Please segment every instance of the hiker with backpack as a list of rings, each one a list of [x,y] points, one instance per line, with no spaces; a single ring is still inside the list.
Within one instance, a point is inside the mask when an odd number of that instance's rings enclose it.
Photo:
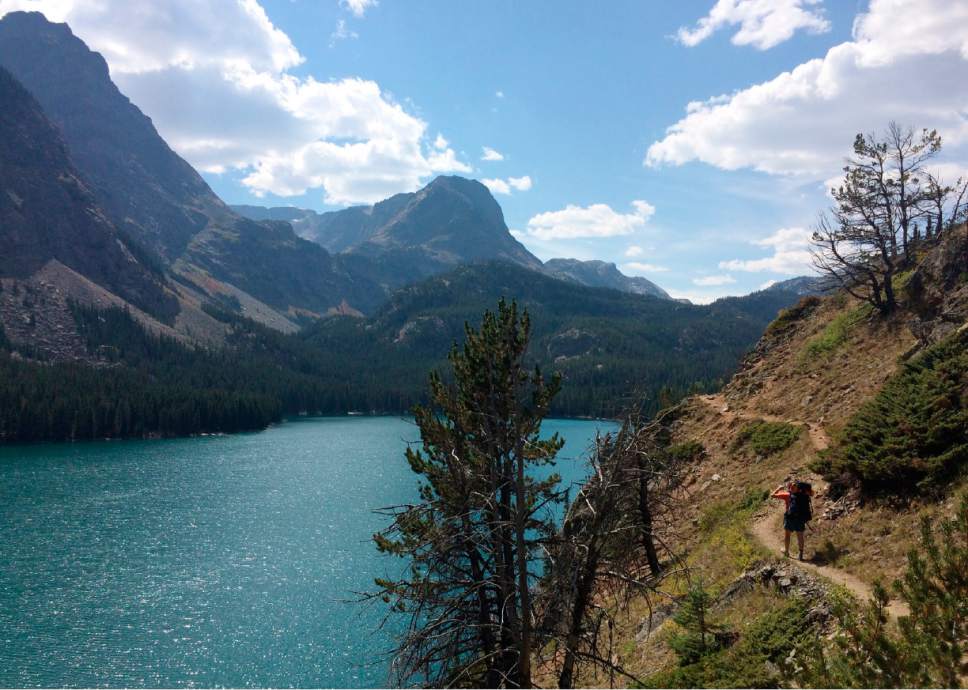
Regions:
[[[790,533],[796,533],[799,550],[799,560],[804,561],[804,532],[807,524],[812,518],[811,500],[812,488],[808,482],[792,481],[786,488],[782,483],[770,497],[784,500],[786,508],[784,515],[784,556],[789,557]]]

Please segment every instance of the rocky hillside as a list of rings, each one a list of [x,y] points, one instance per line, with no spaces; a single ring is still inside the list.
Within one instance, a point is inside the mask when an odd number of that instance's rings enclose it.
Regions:
[[[903,300],[899,311],[886,321],[865,305],[841,293],[822,298],[807,297],[777,318],[730,382],[718,394],[689,397],[662,422],[673,447],[690,449],[697,459],[690,467],[673,518],[664,523],[662,538],[691,565],[714,600],[709,619],[738,635],[737,650],[755,635],[759,645],[770,615],[796,601],[812,608],[812,623],[828,621],[834,590],[847,591],[859,600],[870,599],[875,580],[890,582],[904,571],[907,551],[915,544],[921,518],[952,516],[959,495],[968,490],[965,471],[968,466],[968,231],[961,225],[939,245],[918,252],[914,267],[895,279]],[[754,655],[741,661],[727,651],[685,671],[678,670],[670,643],[679,628],[671,620],[659,618],[650,631],[643,602],[623,624],[622,662],[658,687],[692,683],[721,683],[738,688],[751,683],[777,684],[780,659]],[[795,478],[811,482],[816,492],[804,563],[782,560],[782,503],[765,497],[781,483]],[[887,611],[893,617],[906,613],[904,603],[894,600]]]

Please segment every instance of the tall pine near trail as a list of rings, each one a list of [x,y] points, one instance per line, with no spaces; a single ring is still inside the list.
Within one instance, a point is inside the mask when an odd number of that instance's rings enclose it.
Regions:
[[[547,381],[538,369],[529,369],[523,364],[531,333],[528,313],[519,314],[516,304],[500,301],[497,312],[485,312],[479,331],[467,325],[463,347],[454,346],[449,356],[454,382],[447,385],[436,371],[430,378],[431,405],[414,410],[423,448],[407,450],[407,461],[420,479],[420,502],[387,509],[393,520],[388,528],[373,537],[379,550],[409,560],[407,574],[396,580],[377,579],[378,596],[409,621],[394,654],[393,673],[400,684],[422,683],[433,686],[531,687],[531,658],[535,648],[533,587],[540,567],[539,543],[556,532],[548,507],[562,499],[557,474],[538,481],[531,472],[538,466],[552,464],[564,442],[556,435],[546,440],[539,439],[540,425],[561,385],[557,377]]]

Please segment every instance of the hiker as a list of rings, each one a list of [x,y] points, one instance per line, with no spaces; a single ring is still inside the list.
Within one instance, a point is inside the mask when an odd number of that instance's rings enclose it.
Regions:
[[[810,484],[806,482],[791,481],[786,487],[782,484],[771,494],[771,498],[783,499],[785,503],[784,524],[784,556],[789,557],[790,536],[792,532],[796,532],[799,551],[799,560],[804,561],[804,532],[807,524],[812,518],[810,498],[813,492]]]

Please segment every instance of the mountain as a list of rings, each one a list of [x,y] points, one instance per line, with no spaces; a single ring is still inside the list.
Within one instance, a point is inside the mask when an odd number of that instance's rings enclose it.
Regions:
[[[793,292],[802,296],[827,294],[835,290],[836,286],[831,283],[830,279],[817,276],[802,276],[774,283],[767,288],[766,291],[776,290],[787,292]]]
[[[554,277],[592,287],[605,287],[641,295],[650,295],[666,299],[671,299],[670,295],[660,287],[643,277],[630,277],[620,273],[615,264],[597,260],[585,261],[558,258],[548,260],[543,267],[545,273]]]
[[[11,12],[0,21],[0,62],[36,97],[46,115],[59,128],[77,170],[108,217],[128,237],[152,254],[196,295],[245,308],[247,314],[283,328],[293,329],[298,318],[323,315],[331,310],[372,309],[385,298],[385,289],[362,275],[355,275],[319,245],[299,238],[286,223],[256,223],[230,210],[213,192],[192,167],[169,148],[145,115],[119,91],[110,79],[106,61],[73,35],[68,25],[51,23],[40,13]]]
[[[416,193],[395,195],[377,204],[324,213],[291,207],[232,206],[233,210],[255,221],[288,221],[301,237],[315,241],[333,253],[345,253],[361,272],[389,287],[395,287],[448,270],[458,265],[480,261],[503,260],[544,272],[553,277],[591,287],[606,287],[632,293],[671,299],[665,291],[645,278],[624,276],[612,262],[553,259],[543,264],[511,235],[504,221],[501,209],[487,188],[476,181],[454,177],[440,177]],[[370,263],[359,263],[359,257],[366,257]]]
[[[147,261],[139,261],[140,252],[111,222],[75,169],[57,129],[48,121],[36,100],[7,70],[0,69],[0,191],[0,276],[24,280],[46,267],[55,272],[66,268],[165,321],[170,321],[178,310],[177,300],[167,288],[165,278]]]
[[[199,175],[158,136],[150,120],[118,90],[110,78],[106,61],[73,35],[68,25],[48,22],[40,12],[10,12],[0,22],[0,63],[18,78],[38,100],[47,116],[59,127],[70,149],[72,158],[109,214],[121,221],[123,230],[170,262],[183,252],[191,239],[208,225],[208,216],[222,205]]]
[[[331,252],[344,254],[348,267],[389,288],[393,288],[446,271],[462,264],[492,260],[504,260],[537,270],[541,269],[541,262],[510,234],[499,205],[485,186],[479,182],[455,176],[440,176],[417,192],[398,194],[371,206],[363,206],[319,214],[309,210],[236,206],[234,210],[253,219],[284,219],[290,221],[298,234],[319,244]]]

